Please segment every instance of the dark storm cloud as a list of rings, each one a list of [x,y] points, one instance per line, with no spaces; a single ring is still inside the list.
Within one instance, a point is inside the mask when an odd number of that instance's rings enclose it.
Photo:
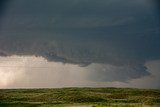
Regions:
[[[1,15],[5,7],[7,2],[9,1],[7,0],[1,0],[0,3],[0,13]]]
[[[105,81],[110,82],[117,81],[121,81],[125,82],[131,79],[131,78],[134,79],[143,77],[145,75],[149,75],[151,74],[147,72],[143,72],[147,70],[147,67],[142,66],[144,65],[127,66],[129,65],[124,66],[120,66],[108,65],[97,65],[99,66],[95,66],[95,68],[90,71],[89,79],[90,79],[94,81],[100,81],[98,82],[102,81],[101,82]]]
[[[144,64],[146,60],[160,59],[160,35],[160,26],[158,14],[155,11],[154,5],[150,5],[148,0],[133,0],[135,1],[127,0],[99,0],[101,1],[93,0],[45,0],[16,0],[14,1],[10,1],[10,3],[6,10],[6,12],[1,21],[0,34],[0,50],[11,55],[29,55],[42,56],[51,61],[56,61],[60,62],[67,63],[79,64],[83,66],[86,66],[92,63],[97,63],[110,64],[118,67],[114,71],[119,72],[119,66],[122,66],[123,70],[130,73],[128,77],[124,78],[117,78],[117,80],[123,81],[144,76],[149,74],[145,68]],[[93,75],[97,75],[99,71],[95,71]],[[103,77],[102,81],[109,80]],[[104,75],[108,75],[105,72]]]

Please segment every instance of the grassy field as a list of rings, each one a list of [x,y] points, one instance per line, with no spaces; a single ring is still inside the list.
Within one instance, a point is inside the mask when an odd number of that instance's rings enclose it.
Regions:
[[[140,89],[120,88],[63,88],[59,89],[1,89],[0,92],[0,107],[105,107],[107,106],[116,107],[160,107],[160,90],[154,90]]]

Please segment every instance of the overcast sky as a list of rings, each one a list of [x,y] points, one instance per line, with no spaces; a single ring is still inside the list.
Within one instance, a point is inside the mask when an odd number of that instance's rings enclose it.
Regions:
[[[160,15],[159,0],[80,0],[2,0],[0,3],[0,88],[30,88],[63,87],[123,87],[146,88],[160,88],[160,84],[158,83],[160,80],[160,27]]]

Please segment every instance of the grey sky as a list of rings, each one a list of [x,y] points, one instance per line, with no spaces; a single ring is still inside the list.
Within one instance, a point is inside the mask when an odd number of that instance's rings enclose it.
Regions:
[[[45,58],[49,61],[54,62],[75,65],[86,68],[92,65],[92,69],[86,70],[91,73],[87,78],[94,82],[115,82],[113,81],[126,82],[135,79],[142,78],[146,76],[152,75],[145,64],[150,61],[156,60],[160,60],[160,26],[158,1],[150,0],[98,0],[49,0],[15,0],[6,2],[5,6],[1,9],[0,28],[0,56],[10,56],[14,55],[21,56],[37,56]]]

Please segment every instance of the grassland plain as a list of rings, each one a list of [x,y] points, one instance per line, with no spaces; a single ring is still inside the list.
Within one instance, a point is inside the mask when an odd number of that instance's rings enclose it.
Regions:
[[[1,89],[0,92],[0,107],[110,107],[160,107],[160,90],[156,89],[141,89],[121,88],[56,88],[54,89]]]

